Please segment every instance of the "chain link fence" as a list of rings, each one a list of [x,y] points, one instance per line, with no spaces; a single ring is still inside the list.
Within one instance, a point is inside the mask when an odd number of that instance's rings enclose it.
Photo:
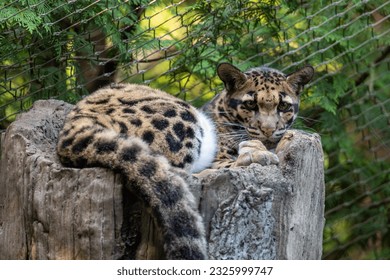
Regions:
[[[314,65],[317,74],[302,97],[300,117],[294,127],[321,134],[325,156],[326,192],[326,225],[324,233],[324,259],[390,259],[390,38],[390,1],[383,0],[349,1],[310,1],[234,0],[230,1],[156,0],[101,0],[89,1],[29,0],[11,1],[0,0],[0,130],[4,130],[14,120],[16,115],[30,108],[33,102],[38,99],[57,98],[73,103],[100,87],[115,82],[145,83],[168,92],[200,106],[222,89],[222,84],[215,74],[216,65],[222,61],[231,62],[243,70],[254,66],[266,65],[288,72],[306,64]]]

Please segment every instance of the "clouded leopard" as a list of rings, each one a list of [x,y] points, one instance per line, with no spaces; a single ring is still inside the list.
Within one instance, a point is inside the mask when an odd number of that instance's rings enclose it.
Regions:
[[[224,63],[217,68],[218,75],[225,84],[225,89],[199,111],[187,103],[164,92],[143,85],[125,84],[116,84],[99,90],[80,101],[68,115],[58,140],[57,151],[63,165],[80,168],[85,167],[106,167],[123,174],[132,192],[137,194],[151,210],[157,224],[162,231],[166,259],[207,259],[207,250],[204,228],[201,217],[185,179],[185,174],[198,172],[208,167],[218,168],[244,166],[256,162],[262,164],[276,164],[278,160],[276,155],[266,149],[275,145],[292,124],[298,112],[299,94],[305,84],[309,82],[313,75],[313,67],[307,66],[289,75],[270,68],[254,68],[244,73],[230,64]]]

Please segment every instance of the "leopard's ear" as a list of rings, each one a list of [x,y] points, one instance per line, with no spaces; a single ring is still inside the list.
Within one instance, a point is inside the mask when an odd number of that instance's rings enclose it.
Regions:
[[[222,63],[218,65],[217,69],[217,73],[221,80],[224,82],[227,93],[232,92],[238,89],[243,85],[244,85],[247,79],[244,73],[242,73],[239,69],[232,65],[228,63]]]
[[[308,65],[288,75],[287,76],[287,81],[292,87],[295,91],[297,95],[302,91],[304,85],[305,85],[310,82],[310,81],[313,77],[314,73],[314,69],[312,66]]]

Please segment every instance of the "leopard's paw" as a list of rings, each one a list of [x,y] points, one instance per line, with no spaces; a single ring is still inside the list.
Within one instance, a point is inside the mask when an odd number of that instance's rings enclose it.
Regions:
[[[292,141],[294,136],[294,132],[292,131],[287,131],[283,136],[279,142],[275,150],[275,153],[279,155],[281,153],[286,150],[289,146],[291,142]]]
[[[238,157],[234,165],[235,167],[242,166],[248,166],[252,163],[258,163],[262,165],[278,164],[279,160],[276,154],[268,151],[261,141],[257,140],[250,140],[239,143],[239,148]]]

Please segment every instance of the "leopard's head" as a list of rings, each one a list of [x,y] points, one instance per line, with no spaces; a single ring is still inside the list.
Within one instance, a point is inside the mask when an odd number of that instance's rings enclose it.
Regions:
[[[297,71],[287,75],[277,70],[266,67],[253,68],[246,72],[242,72],[234,66],[228,63],[222,63],[217,68],[218,75],[225,85],[224,97],[222,101],[226,117],[234,123],[238,123],[241,128],[245,130],[247,139],[257,139],[265,143],[277,143],[286,131],[293,123],[297,116],[299,105],[299,97],[304,85],[308,83],[312,78],[314,74],[314,69],[310,66],[306,66]]]

